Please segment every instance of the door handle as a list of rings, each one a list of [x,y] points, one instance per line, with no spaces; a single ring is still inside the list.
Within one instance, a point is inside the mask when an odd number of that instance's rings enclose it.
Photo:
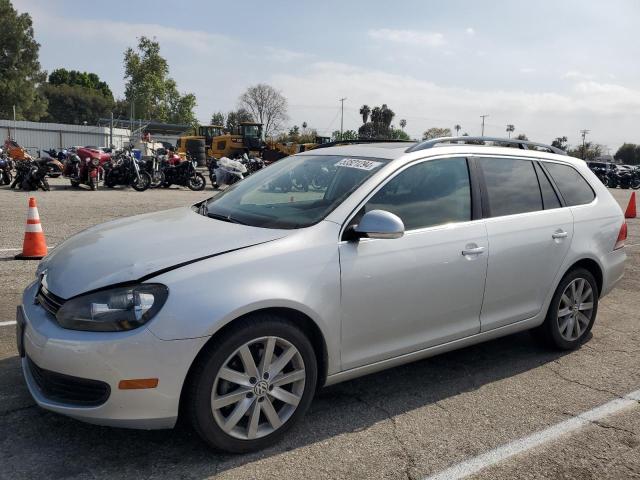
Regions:
[[[568,236],[568,232],[562,230],[558,230],[552,234],[552,238],[554,239],[558,239],[567,238]]]
[[[466,256],[471,255],[478,255],[484,252],[485,248],[486,247],[476,247],[472,248],[469,248],[462,250],[462,255]]]

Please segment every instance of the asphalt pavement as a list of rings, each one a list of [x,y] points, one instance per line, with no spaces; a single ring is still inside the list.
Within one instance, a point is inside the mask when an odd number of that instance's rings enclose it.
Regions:
[[[640,478],[640,399],[627,397],[640,388],[640,219],[629,219],[628,262],[623,282],[601,302],[591,339],[576,352],[552,352],[540,346],[525,332],[326,388],[319,393],[305,419],[279,444],[265,451],[247,455],[227,455],[210,451],[185,424],[168,431],[137,431],[89,425],[37,408],[24,385],[15,345],[13,321],[23,288],[33,279],[37,262],[12,260],[21,245],[27,210],[27,194],[1,187],[0,198],[0,479],[64,478],[69,479],[137,478],[230,479],[428,478],[445,472],[452,479],[456,473],[469,478],[496,479],[530,478],[611,479]],[[64,180],[52,180],[52,191],[35,193],[47,242],[52,246],[84,228],[115,218],[195,203],[214,194],[209,185],[203,193],[176,187],[139,193],[129,189],[89,191],[71,189]],[[624,207],[631,195],[629,190],[611,191]]]

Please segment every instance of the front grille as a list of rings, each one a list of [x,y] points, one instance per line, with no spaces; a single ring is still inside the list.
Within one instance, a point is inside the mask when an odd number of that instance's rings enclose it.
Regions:
[[[58,373],[43,369],[38,366],[27,356],[27,362],[31,376],[37,385],[43,396],[50,400],[55,402],[84,407],[98,406],[106,402],[110,395],[110,388],[108,384],[100,381],[76,377]]]
[[[58,311],[61,307],[65,300],[53,294],[46,289],[41,283],[38,290],[36,297],[37,302],[49,313],[55,317]]]

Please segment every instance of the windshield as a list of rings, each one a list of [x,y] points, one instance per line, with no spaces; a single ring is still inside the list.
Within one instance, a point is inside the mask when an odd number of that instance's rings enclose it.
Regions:
[[[207,201],[202,213],[214,218],[258,227],[290,229],[306,227],[315,224],[324,218],[368,178],[389,161],[384,159],[370,159],[336,156],[318,156],[293,156],[283,159],[235,184],[219,195]]]
[[[256,125],[243,125],[243,129],[244,131],[243,135],[247,137],[259,137],[261,136],[260,127]]]

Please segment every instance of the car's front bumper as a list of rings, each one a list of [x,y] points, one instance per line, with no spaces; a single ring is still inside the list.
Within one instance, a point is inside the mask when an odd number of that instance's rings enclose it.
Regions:
[[[39,285],[35,282],[24,291],[22,308],[24,313],[24,351],[26,356],[22,358],[22,366],[27,385],[34,399],[41,407],[88,422],[105,425],[146,429],[171,428],[177,419],[181,390],[190,365],[207,338],[166,341],[159,339],[144,327],[128,332],[89,332],[75,331],[61,328],[42,307],[33,303]],[[96,406],[86,406],[51,398],[37,383],[28,359],[42,369],[80,379],[96,380],[108,384],[109,394],[107,400]],[[119,381],[124,380],[158,378],[157,388],[126,390],[119,389]]]

